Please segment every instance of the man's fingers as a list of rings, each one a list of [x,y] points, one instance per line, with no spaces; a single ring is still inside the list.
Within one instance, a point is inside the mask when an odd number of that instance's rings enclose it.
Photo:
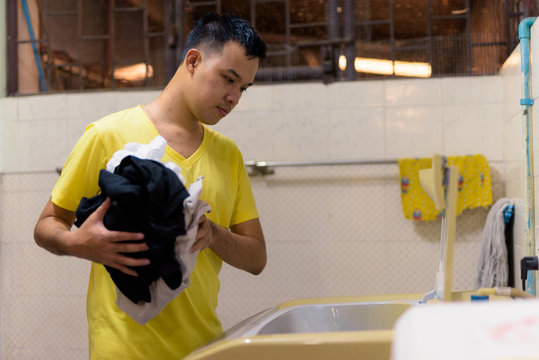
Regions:
[[[145,251],[149,249],[148,245],[145,243],[120,243],[118,244],[117,244],[115,249],[120,253],[133,253]]]
[[[108,196],[106,199],[94,212],[99,219],[103,219],[107,211],[110,207],[111,203],[111,200]]]
[[[149,265],[150,263],[149,259],[138,259],[127,256],[122,255],[118,255],[116,263],[121,266],[126,266],[137,267]]]
[[[112,234],[111,239],[115,242],[134,241],[141,240],[144,238],[144,234],[142,233],[129,232],[115,231],[111,231]]]
[[[118,255],[115,262],[108,265],[128,275],[137,277],[138,275],[137,271],[130,268],[131,267],[139,267],[149,265],[151,262],[147,259],[138,259],[132,258],[128,256]]]
[[[199,218],[198,223],[198,228],[196,237],[196,241],[190,249],[190,253],[194,253],[194,252],[202,250],[208,247],[210,243],[211,239],[210,228],[210,222],[204,215]]]
[[[125,266],[119,265],[120,264],[115,264],[113,265],[109,265],[112,267],[123,272],[124,273],[131,276],[138,276],[137,272]]]
[[[192,246],[189,251],[191,253],[193,253],[199,250],[201,250],[202,246],[202,242],[201,240],[197,240]]]
[[[201,238],[194,243],[190,249],[190,253],[193,253],[197,251],[200,251],[208,247],[209,245],[209,244],[206,238]]]

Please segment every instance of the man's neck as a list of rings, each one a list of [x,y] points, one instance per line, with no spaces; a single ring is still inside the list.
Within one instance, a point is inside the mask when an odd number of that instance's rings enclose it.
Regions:
[[[164,137],[170,147],[186,158],[190,157],[198,148],[202,142],[204,131],[202,126],[197,119],[192,116],[181,101],[171,101],[173,96],[170,92],[164,91],[158,98],[143,107],[145,112],[152,122],[160,135]],[[176,97],[178,100],[182,97]]]

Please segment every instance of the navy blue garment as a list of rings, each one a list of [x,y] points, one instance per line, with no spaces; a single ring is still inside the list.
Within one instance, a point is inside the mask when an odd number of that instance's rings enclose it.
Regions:
[[[151,295],[148,289],[151,283],[161,276],[167,285],[173,290],[181,286],[182,276],[180,265],[174,255],[175,238],[186,233],[182,201],[190,195],[176,174],[159,162],[130,156],[126,156],[112,173],[101,169],[99,176],[99,184],[102,194],[89,198],[83,197],[76,212],[75,226],[80,227],[89,216],[110,196],[112,203],[104,218],[104,224],[107,229],[117,231],[140,232],[144,234],[143,242],[147,243],[149,250],[142,252],[124,254],[136,258],[149,258],[150,265],[132,268],[138,273],[137,277],[128,275],[107,265],[106,268],[115,284],[125,296],[135,303],[140,301],[151,302]]]

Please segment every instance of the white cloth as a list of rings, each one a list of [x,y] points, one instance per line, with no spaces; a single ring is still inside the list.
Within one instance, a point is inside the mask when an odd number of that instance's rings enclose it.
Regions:
[[[166,141],[162,136],[158,135],[148,144],[130,143],[125,144],[123,149],[116,151],[106,165],[106,170],[113,173],[115,169],[126,156],[134,156],[138,158],[152,160],[161,162],[161,158],[163,157],[166,147]],[[175,164],[171,162],[165,162],[164,165],[175,173],[183,184],[185,184],[185,180],[181,173],[181,169]]]
[[[508,198],[501,198],[492,206],[488,214],[483,233],[483,237],[477,270],[476,283],[475,281],[476,288],[485,288],[507,286],[508,282],[508,259],[507,250],[505,242],[505,231],[504,214],[507,207],[513,205],[513,201]]]
[[[210,205],[200,199],[202,188],[203,177],[201,176],[190,185],[188,191],[190,195],[185,199],[183,203],[186,234],[177,237],[175,245],[175,258],[180,264],[182,275],[182,283],[177,289],[173,290],[168,287],[162,278],[159,278],[150,285],[151,302],[147,303],[142,301],[136,304],[130,300],[116,287],[117,298],[116,303],[119,308],[140,324],[143,325],[154,317],[173,299],[190,285],[190,276],[196,263],[198,252],[190,253],[189,251],[196,239],[199,218],[211,210]],[[148,144],[129,143],[113,154],[106,166],[107,171],[112,172],[126,156],[133,156],[144,159],[160,161],[164,154],[166,146],[166,140],[160,134]],[[171,162],[162,163],[177,175],[181,182],[185,185],[185,180],[181,174],[181,169],[175,164]]]

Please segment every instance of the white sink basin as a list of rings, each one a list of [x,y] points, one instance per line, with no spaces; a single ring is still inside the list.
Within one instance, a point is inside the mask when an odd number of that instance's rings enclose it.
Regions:
[[[364,358],[371,360],[384,360],[389,359],[394,326],[398,318],[410,307],[419,304],[419,299],[408,300],[311,303],[285,303],[252,316],[229,329],[220,336],[188,356],[188,360],[237,360],[270,359],[291,360],[306,358],[315,360]]]
[[[289,334],[354,331],[379,330],[388,330],[392,329],[397,319],[411,306],[420,302],[407,300],[397,302],[365,302],[343,303],[313,304],[298,305],[282,308],[276,307],[257,314],[243,321],[226,331],[220,338],[235,338],[248,336],[278,334]]]
[[[392,329],[396,321],[411,305],[408,303],[350,303],[348,304],[332,304],[302,305],[284,309],[270,317],[267,323],[265,322],[255,329],[257,334],[275,334],[298,333],[327,332],[353,331],[374,330],[385,330]]]

